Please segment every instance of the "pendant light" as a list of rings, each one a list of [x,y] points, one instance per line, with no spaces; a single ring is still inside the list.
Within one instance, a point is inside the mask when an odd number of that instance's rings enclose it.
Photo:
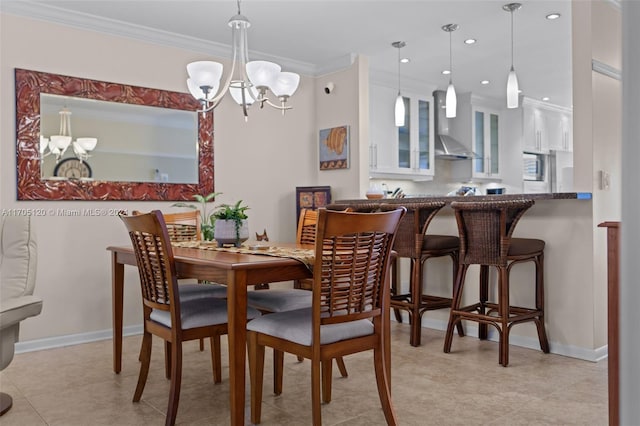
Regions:
[[[456,24],[448,24],[441,27],[444,31],[449,33],[449,54],[450,58],[449,77],[449,84],[446,93],[445,104],[446,114],[446,118],[456,118],[457,103],[457,99],[455,90],[454,86],[452,82],[453,71],[452,64],[452,38],[451,33],[460,27]]]
[[[398,49],[398,94],[395,103],[395,124],[397,127],[401,127],[405,125],[405,110],[404,101],[400,89],[400,73],[401,55],[400,50],[407,44],[403,41],[397,41],[392,43],[392,46]]]
[[[512,109],[518,107],[518,102],[519,90],[517,76],[513,65],[514,49],[513,13],[521,8],[521,3],[510,3],[503,6],[503,10],[510,12],[511,18],[511,66],[507,82],[507,108]]]

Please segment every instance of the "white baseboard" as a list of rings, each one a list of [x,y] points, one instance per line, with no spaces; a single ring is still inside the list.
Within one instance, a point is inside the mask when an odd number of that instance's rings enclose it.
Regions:
[[[113,335],[112,330],[107,330],[38,339],[16,343],[16,354],[28,352],[74,345],[103,340],[111,339]],[[597,362],[608,357],[608,346],[592,349],[557,343],[550,340],[550,352],[556,354],[593,362]],[[513,334],[510,337],[510,344],[531,349],[539,349],[539,343],[537,338],[524,337]],[[445,331],[447,326],[447,321],[423,318],[422,327],[438,330]],[[142,334],[142,325],[124,327],[122,335],[126,336]],[[465,325],[466,335],[478,337],[478,326],[468,321]],[[488,339],[492,341],[498,341],[498,332],[490,326]],[[403,313],[403,322],[408,325],[408,314]]]
[[[594,349],[583,348],[559,343],[549,340],[550,352],[556,354],[570,357],[593,362],[597,362],[608,357],[608,347],[607,345]],[[515,334],[510,334],[509,343],[512,345],[539,350],[540,346],[537,338],[519,336]],[[447,321],[439,320],[428,318],[422,318],[422,327],[438,330],[445,331],[448,325]],[[476,323],[468,321],[465,324],[465,333],[469,336],[478,337],[478,327]],[[494,341],[498,342],[498,331],[493,327],[489,327],[488,340]],[[408,324],[408,314],[404,311],[402,314],[403,323]],[[392,314],[392,320],[395,321],[395,319]]]
[[[113,336],[112,329],[98,331],[51,337],[15,343],[15,354],[69,346],[103,340],[112,339]],[[126,336],[142,334],[143,329],[141,324],[133,326],[127,326],[123,328],[123,336]]]

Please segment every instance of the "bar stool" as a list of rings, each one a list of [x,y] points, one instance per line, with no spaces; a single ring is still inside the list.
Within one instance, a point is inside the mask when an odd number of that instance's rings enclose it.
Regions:
[[[437,213],[445,206],[445,202],[438,201],[414,203],[406,200],[388,200],[391,205],[401,204],[407,208],[407,212],[400,223],[393,249],[397,253],[397,257],[392,264],[392,286],[391,307],[396,311],[396,321],[403,322],[398,310],[408,311],[411,328],[410,333],[410,345],[419,347],[421,343],[421,318],[426,311],[451,308],[452,298],[427,294],[423,282],[425,263],[428,259],[446,256],[451,257],[453,269],[452,275],[454,282],[457,274],[458,266],[459,238],[456,236],[427,234],[427,228]],[[397,258],[410,258],[411,264],[410,284],[408,293],[400,293],[398,283]],[[462,324],[458,322],[457,327],[460,336],[464,335]]]
[[[539,239],[519,238],[511,238],[515,227],[522,215],[534,204],[534,200],[507,200],[509,201],[452,202],[451,206],[455,212],[460,238],[459,268],[454,289],[454,296],[448,326],[445,337],[444,352],[450,353],[453,336],[453,328],[463,320],[471,320],[479,323],[479,339],[487,339],[487,325],[495,326],[499,334],[499,363],[506,367],[509,361],[509,333],[513,325],[524,322],[535,321],[541,348],[544,353],[550,352],[544,324],[544,284],[543,271],[545,242]],[[511,306],[509,298],[509,277],[512,266],[518,263],[530,261],[535,262],[535,308],[530,308]],[[480,265],[480,277],[479,302],[466,306],[461,306],[465,278],[469,265]],[[498,292],[497,303],[488,301],[489,273],[490,265],[498,269]]]

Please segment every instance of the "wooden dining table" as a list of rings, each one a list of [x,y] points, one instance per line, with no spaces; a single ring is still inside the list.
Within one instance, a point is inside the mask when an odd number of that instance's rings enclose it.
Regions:
[[[210,281],[227,285],[229,361],[230,421],[231,425],[244,425],[246,341],[247,287],[251,285],[307,278],[313,276],[304,263],[293,258],[231,252],[178,247],[173,249],[178,278],[191,278]],[[111,252],[112,264],[113,353],[113,368],[115,373],[120,373],[122,365],[123,295],[125,265],[137,265],[132,246],[111,246],[106,249]],[[299,247],[295,244],[279,244],[278,246]]]

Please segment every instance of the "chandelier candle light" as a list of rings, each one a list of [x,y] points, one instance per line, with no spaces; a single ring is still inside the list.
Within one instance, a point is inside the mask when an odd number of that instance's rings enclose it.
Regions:
[[[228,24],[232,30],[232,56],[231,69],[220,89],[220,81],[223,71],[223,65],[217,62],[209,61],[200,61],[189,63],[187,67],[188,76],[187,85],[191,94],[202,103],[202,108],[199,112],[207,112],[213,110],[220,102],[228,90],[235,101],[242,106],[245,122],[248,118],[248,107],[255,102],[259,103],[261,109],[266,104],[282,111],[283,116],[286,110],[291,109],[286,103],[296,90],[299,84],[300,78],[298,74],[290,72],[282,72],[280,65],[266,61],[248,61],[247,29],[251,26],[249,20],[240,12],[240,0],[237,0],[238,13],[230,18]],[[268,89],[279,99],[280,105],[272,103],[267,96]]]
[[[513,65],[514,49],[513,13],[521,8],[521,3],[511,3],[503,6],[503,10],[510,12],[511,18],[511,67],[508,75],[507,88],[507,109],[518,108],[518,103],[519,89],[517,76]]]
[[[65,106],[59,113],[60,117],[60,127],[58,135],[53,135],[48,138],[40,135],[40,154],[44,157],[52,153],[56,158],[57,163],[65,153],[68,147],[71,145],[76,157],[81,161],[85,161],[90,157],[89,152],[96,148],[97,142],[97,138],[89,137],[78,138],[72,142],[71,125],[70,119],[72,114]],[[47,148],[49,148],[49,152],[46,153]]]
[[[398,94],[395,103],[395,124],[397,127],[401,127],[405,125],[405,109],[404,102],[403,98],[401,94],[400,73],[401,55],[400,50],[407,45],[404,41],[397,41],[392,43],[392,46],[398,49]]]
[[[449,49],[450,63],[449,72],[449,84],[446,93],[445,103],[446,113],[446,118],[456,118],[457,103],[457,99],[455,90],[454,86],[452,82],[453,71],[452,64],[452,37],[451,33],[459,28],[459,24],[448,24],[441,27],[444,31],[449,33]]]

